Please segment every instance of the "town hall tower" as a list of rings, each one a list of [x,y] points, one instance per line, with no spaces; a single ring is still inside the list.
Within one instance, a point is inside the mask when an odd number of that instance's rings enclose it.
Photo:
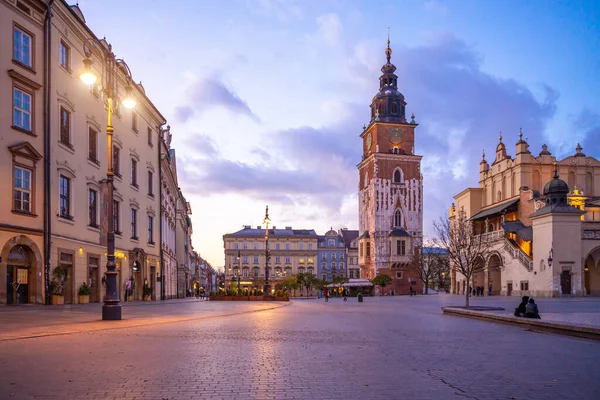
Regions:
[[[413,114],[409,122],[406,118],[406,102],[402,93],[398,90],[396,68],[390,61],[392,52],[389,39],[385,52],[387,61],[381,69],[380,86],[370,105],[371,117],[369,125],[365,127],[361,135],[363,150],[362,160],[358,165],[359,177],[359,262],[361,269],[361,278],[373,279],[378,274],[385,273],[393,278],[393,283],[386,292],[393,290],[398,294],[408,292],[410,286],[419,291],[420,283],[416,274],[409,268],[413,255],[421,251],[423,224],[423,186],[420,165],[422,156],[415,155],[414,139],[416,124]]]

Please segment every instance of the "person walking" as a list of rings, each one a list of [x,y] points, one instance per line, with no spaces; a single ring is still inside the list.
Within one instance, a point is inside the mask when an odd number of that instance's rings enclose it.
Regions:
[[[328,288],[325,288],[324,291],[325,302],[328,302],[329,296],[329,292]]]
[[[347,293],[346,288],[343,288],[343,301],[346,302],[347,300]]]

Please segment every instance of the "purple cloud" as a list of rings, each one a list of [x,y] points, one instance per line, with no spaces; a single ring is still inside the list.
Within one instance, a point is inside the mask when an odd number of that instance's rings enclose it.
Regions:
[[[191,119],[194,115],[202,113],[208,109],[215,107],[222,107],[234,113],[244,115],[250,118],[256,122],[260,122],[260,120],[251,110],[247,103],[218,79],[213,77],[202,79],[188,87],[186,102],[191,105],[181,105],[175,107],[175,115],[178,120],[184,123]]]

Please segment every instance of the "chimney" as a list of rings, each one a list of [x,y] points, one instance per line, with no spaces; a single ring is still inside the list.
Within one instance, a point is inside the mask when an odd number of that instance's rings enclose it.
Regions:
[[[286,226],[285,229],[288,230],[292,230],[292,227],[290,226]]]
[[[261,226],[257,226],[256,230],[257,229],[260,230],[261,228]]]

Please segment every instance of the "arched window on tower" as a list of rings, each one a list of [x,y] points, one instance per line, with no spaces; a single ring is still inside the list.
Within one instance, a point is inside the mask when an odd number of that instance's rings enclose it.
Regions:
[[[589,196],[594,196],[594,195],[593,174],[591,172],[587,172],[586,174],[586,178],[585,191],[584,193]]]
[[[402,183],[403,181],[403,172],[400,168],[396,168],[394,171],[393,178],[393,182],[396,183]],[[394,150],[397,150],[395,147]]]
[[[391,113],[394,114],[398,113],[397,112],[397,107],[396,103],[392,103],[391,109]]]
[[[403,227],[402,226],[402,215],[401,210],[397,209],[395,212],[394,217],[394,227],[399,228]]]
[[[533,172],[533,176],[532,189],[541,192],[541,176],[539,171],[538,170],[534,170]]]

